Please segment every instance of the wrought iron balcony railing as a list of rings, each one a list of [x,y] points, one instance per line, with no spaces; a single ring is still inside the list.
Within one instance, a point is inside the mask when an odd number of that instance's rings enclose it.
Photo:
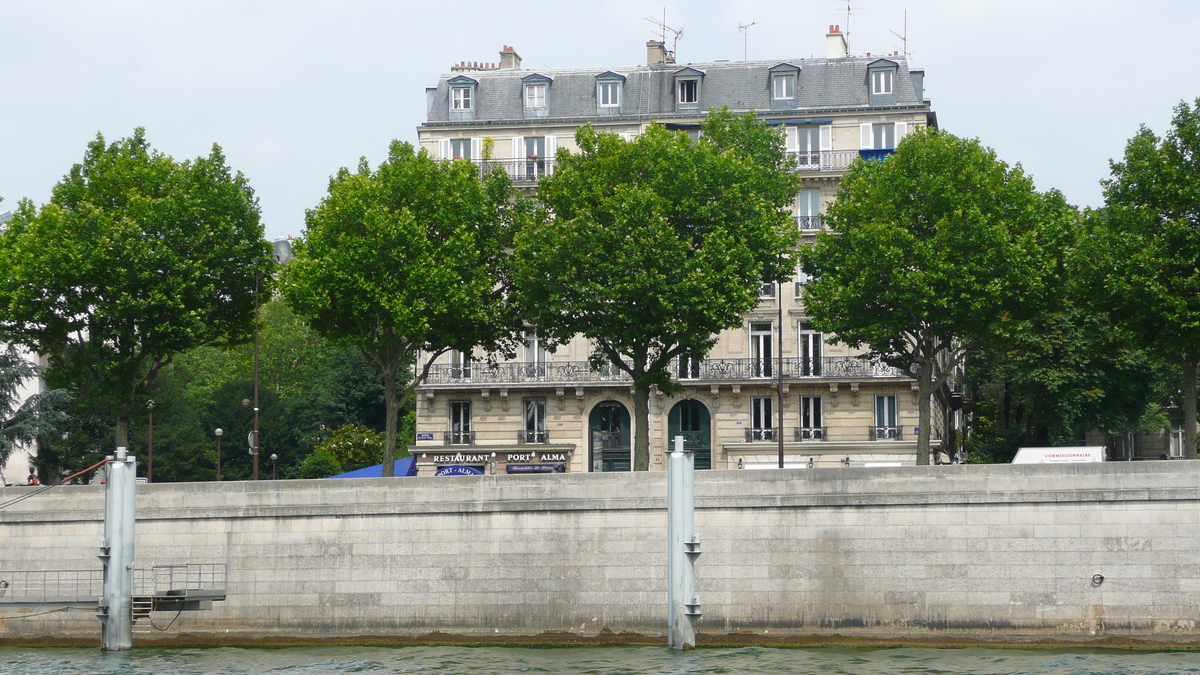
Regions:
[[[897,426],[873,426],[869,428],[869,440],[873,441],[902,440],[902,428]]]
[[[804,231],[816,231],[824,228],[824,220],[823,216],[810,216],[797,215],[795,218],[798,229]]]
[[[536,383],[570,384],[596,382],[628,382],[630,377],[612,365],[594,369],[588,361],[546,362],[542,363],[507,362],[493,364],[475,363],[468,367],[436,364],[430,368],[425,385],[489,385]],[[677,359],[670,368],[671,378],[683,382],[726,382],[778,378],[779,359],[753,359],[749,358],[707,359]],[[817,378],[852,380],[907,377],[902,371],[882,363],[856,357],[831,357],[809,358],[788,357],[783,359],[782,367],[785,380]]]
[[[827,431],[826,427],[797,427],[794,431],[794,440],[798,442],[809,441],[822,441],[827,439]]]
[[[797,169],[802,172],[817,171],[845,171],[860,154],[858,150],[822,150],[820,151],[800,151],[789,153],[795,156],[797,161]]]
[[[756,442],[775,441],[779,438],[776,434],[776,430],[772,428],[748,428],[744,430],[745,432],[745,443]]]
[[[481,177],[490,174],[497,168],[503,169],[515,183],[535,183],[542,177],[552,174],[556,163],[555,158],[520,158],[516,159],[503,159],[471,160],[479,169]]]
[[[593,434],[593,449],[627,449],[629,446],[626,435],[622,432],[597,432]]]
[[[444,441],[444,445],[473,445],[475,442],[475,431],[446,431],[443,437]]]
[[[517,433],[517,439],[519,444],[545,444],[549,443],[547,430],[519,430]]]

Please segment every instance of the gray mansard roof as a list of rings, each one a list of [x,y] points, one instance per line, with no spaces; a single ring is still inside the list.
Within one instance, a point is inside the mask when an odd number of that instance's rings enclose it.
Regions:
[[[551,70],[507,69],[463,71],[442,75],[429,100],[428,123],[450,122],[449,103],[450,80],[465,77],[475,82],[473,123],[526,120],[522,87],[534,73],[549,80],[546,114],[539,121],[579,119],[660,119],[676,115],[675,78],[701,76],[699,110],[727,106],[734,111],[758,110],[762,117],[772,116],[771,71],[799,69],[794,106],[775,112],[794,116],[797,112],[923,106],[904,57],[855,56],[833,59],[794,59],[782,61],[744,61],[691,64],[657,64],[652,66]],[[896,68],[894,101],[872,106],[869,93],[868,66]],[[597,113],[597,76],[625,76],[620,109],[602,116]],[[682,117],[695,117],[696,111],[677,113]]]

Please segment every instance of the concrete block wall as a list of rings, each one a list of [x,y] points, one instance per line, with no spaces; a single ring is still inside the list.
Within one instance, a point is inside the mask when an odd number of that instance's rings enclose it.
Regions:
[[[704,607],[699,632],[866,633],[878,635],[983,635],[987,637],[1134,635],[1192,639],[1200,636],[1195,623],[1200,596],[1200,463],[1175,461],[1062,466],[973,466],[698,472],[696,526],[703,542],[696,585]],[[665,474],[587,474],[138,485],[137,565],[227,562],[229,598],[209,611],[184,613],[166,634],[153,632],[144,620],[135,630],[143,636],[172,634],[321,637],[450,633],[522,636],[553,630],[593,635],[604,629],[662,635],[666,631]],[[0,511],[0,570],[96,568],[103,498],[100,487],[60,487]],[[0,637],[42,635],[97,637],[100,625],[90,613],[76,611],[19,619],[0,604]],[[154,615],[155,624],[166,625],[173,616]]]

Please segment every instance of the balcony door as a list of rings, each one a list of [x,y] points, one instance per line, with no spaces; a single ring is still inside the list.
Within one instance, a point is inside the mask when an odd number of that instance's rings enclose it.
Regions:
[[[799,324],[799,362],[798,375],[802,377],[819,377],[822,373],[822,362],[823,338],[822,334],[814,329],[811,323],[803,322]]]
[[[899,430],[897,426],[897,395],[875,395],[875,440],[899,439]]]
[[[546,376],[546,350],[544,341],[534,332],[526,331],[524,335],[522,373],[523,379],[533,381],[544,381]]]
[[[772,324],[768,322],[752,322],[750,326],[750,346],[752,377],[768,378],[773,376],[773,355]]]
[[[711,457],[711,416],[706,406],[698,400],[687,400],[677,403],[671,410],[668,417],[668,434],[667,445],[669,450],[673,450],[676,436],[683,435],[685,448],[694,454],[696,469],[708,469],[712,468]]]
[[[589,417],[589,462],[592,472],[630,471],[632,466],[631,457],[631,430],[630,415],[626,407],[617,401],[604,401],[597,405],[592,411]]]
[[[773,409],[774,397],[751,397],[751,427],[749,431],[747,441],[770,441],[776,439],[773,426],[774,422]]]

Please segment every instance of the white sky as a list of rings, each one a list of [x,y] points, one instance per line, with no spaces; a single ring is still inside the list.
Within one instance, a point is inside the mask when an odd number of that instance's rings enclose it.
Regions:
[[[329,175],[365,156],[375,165],[393,138],[414,141],[425,110],[424,90],[456,61],[496,61],[503,44],[514,45],[527,69],[642,65],[654,28],[644,17],[666,15],[668,25],[685,30],[677,48],[680,63],[743,58],[743,35],[737,26],[749,23],[748,57],[756,60],[824,56],[828,24],[845,24],[845,0],[681,0],[651,3],[628,0],[569,1],[241,0],[0,0],[0,194],[8,211],[24,196],[42,204],[98,131],[112,141],[143,125],[154,147],[181,160],[206,153],[214,141],[222,146],[232,167],[246,174],[260,199],[268,238],[302,232],[304,213],[323,197]],[[1185,0],[852,0],[851,52],[877,54],[900,49],[905,17],[912,65],[926,69],[926,90],[943,130],[982,140],[1008,162],[1021,162],[1042,189],[1059,188],[1073,204],[1095,206],[1102,202],[1098,183],[1141,123],[1163,133],[1176,103],[1200,97],[1200,76],[1189,53],[1200,34],[1200,2]]]

